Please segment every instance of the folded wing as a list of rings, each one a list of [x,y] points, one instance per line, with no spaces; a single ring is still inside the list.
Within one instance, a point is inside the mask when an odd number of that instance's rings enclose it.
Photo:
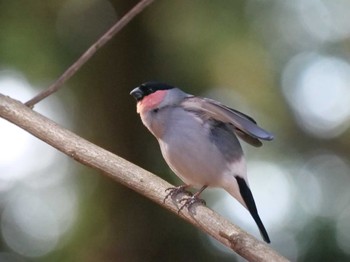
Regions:
[[[182,106],[187,110],[201,112],[205,114],[209,117],[223,122],[232,124],[236,134],[245,141],[250,144],[254,146],[261,146],[262,144],[258,139],[269,141],[273,139],[273,135],[269,132],[261,128],[256,124],[255,120],[248,116],[236,110],[230,108],[214,100],[190,96],[182,102]]]

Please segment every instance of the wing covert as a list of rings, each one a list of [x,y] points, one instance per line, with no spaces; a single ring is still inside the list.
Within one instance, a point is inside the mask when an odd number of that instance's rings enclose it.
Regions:
[[[231,123],[235,128],[244,133],[256,139],[266,140],[269,141],[273,139],[273,135],[269,132],[261,128],[256,124],[255,120],[248,116],[234,109],[232,109],[214,100],[203,98],[191,96],[182,101],[182,106],[188,110],[201,111],[211,117],[217,120],[221,121],[225,123]],[[237,134],[241,136],[238,131]]]

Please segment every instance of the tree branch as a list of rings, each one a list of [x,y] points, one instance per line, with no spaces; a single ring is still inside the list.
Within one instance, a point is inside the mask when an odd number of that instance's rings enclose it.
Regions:
[[[243,257],[250,261],[287,261],[287,259],[279,255],[267,245],[245,232],[205,206],[196,206],[192,212],[184,211],[178,214],[178,209],[174,203],[170,201],[163,202],[166,195],[165,189],[172,186],[167,182],[147,171],[101,148],[63,128],[51,120],[25,106],[20,102],[0,94],[0,116],[18,126],[77,161],[96,170],[102,171],[102,175],[106,175],[115,181],[122,184],[143,195],[182,218],[213,237],[236,252]]]
[[[39,102],[60,89],[66,81],[76,73],[94,54],[116,34],[132,20],[135,16],[141,12],[150,4],[155,0],[142,0],[137,4],[127,13],[112,27],[93,44],[89,49],[84,52],[78,60],[74,63],[53,83],[46,89],[42,91],[36,96],[25,103],[26,106],[33,108],[35,104]]]

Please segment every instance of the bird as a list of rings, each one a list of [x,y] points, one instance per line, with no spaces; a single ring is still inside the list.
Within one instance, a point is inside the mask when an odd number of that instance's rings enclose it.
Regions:
[[[161,152],[170,169],[183,181],[184,185],[167,189],[172,196],[184,191],[188,188],[199,188],[198,192],[186,199],[185,205],[189,206],[198,201],[205,202],[199,199],[199,195],[208,187],[222,188],[226,191],[248,210],[258,227],[264,241],[270,244],[270,238],[261,220],[248,182],[246,162],[238,137],[252,146],[259,147],[263,144],[260,140],[270,141],[274,138],[272,134],[258,126],[255,120],[249,116],[212,99],[199,97],[185,93],[179,88],[162,82],[152,81],[142,84],[131,91],[130,95],[136,99],[137,105],[137,112],[140,116],[143,123],[159,142]]]

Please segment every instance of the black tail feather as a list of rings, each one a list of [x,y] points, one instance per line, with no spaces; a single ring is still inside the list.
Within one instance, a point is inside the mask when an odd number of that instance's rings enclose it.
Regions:
[[[271,242],[269,238],[268,234],[259,216],[253,196],[249,187],[244,179],[238,176],[234,177],[236,178],[240,191],[242,197],[249,211],[256,223],[260,231],[261,235],[265,242],[269,243]]]

